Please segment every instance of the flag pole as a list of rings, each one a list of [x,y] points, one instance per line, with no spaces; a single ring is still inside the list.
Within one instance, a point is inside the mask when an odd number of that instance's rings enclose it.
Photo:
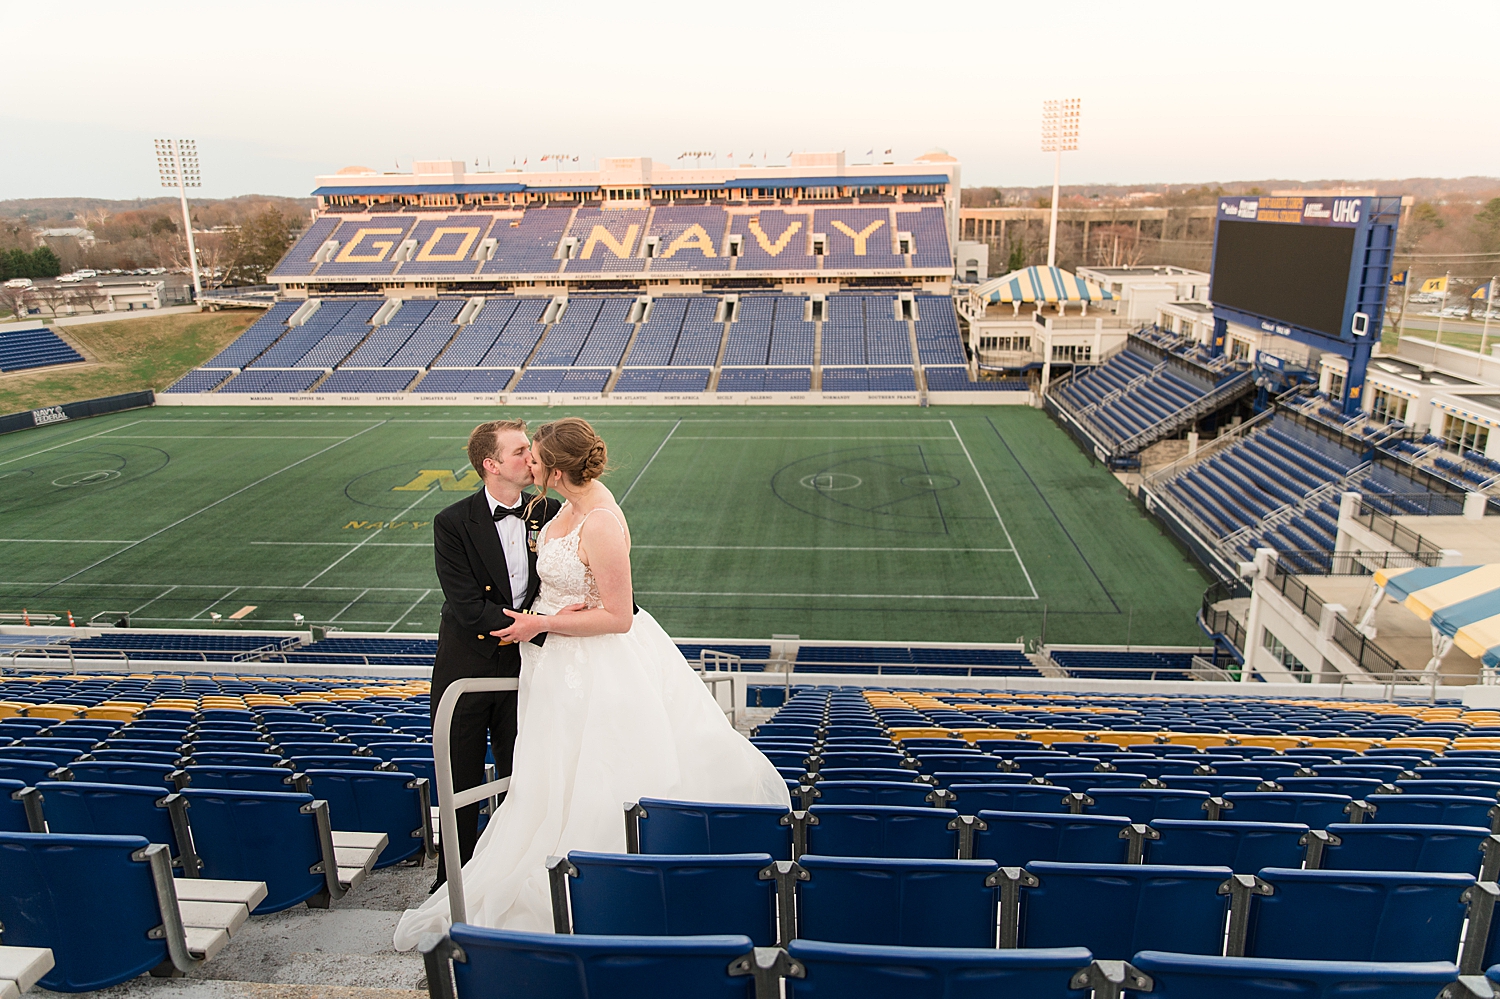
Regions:
[[[1440,346],[1443,327],[1443,320],[1448,294],[1448,285],[1451,278],[1451,270],[1445,273],[1442,297],[1438,314],[1438,321],[1435,339],[1435,343]]]
[[[1398,325],[1398,353],[1400,341],[1403,336],[1409,297],[1409,291],[1413,277],[1413,269],[1408,266],[1403,282],[1403,295],[1400,319]]]
[[[1485,300],[1486,307],[1480,349],[1481,357],[1485,354],[1487,345],[1488,333],[1495,295],[1495,288],[1497,276],[1492,276],[1488,286],[1487,294]]]

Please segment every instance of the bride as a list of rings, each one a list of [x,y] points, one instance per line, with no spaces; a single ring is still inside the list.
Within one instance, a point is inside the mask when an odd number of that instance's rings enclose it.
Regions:
[[[542,585],[532,613],[506,613],[516,619],[496,636],[523,644],[516,741],[509,792],[489,822],[462,874],[470,924],[550,933],[552,922],[545,858],[575,850],[624,853],[624,804],[642,797],[791,806],[785,781],[766,757],[732,728],[716,701],[661,626],[644,609],[633,614],[629,527],[611,492],[599,479],[606,467],[607,449],[588,422],[571,416],[540,427],[532,443],[531,464],[535,485],[560,492],[566,502],[538,536],[536,568]],[[419,908],[405,911],[394,934],[395,948],[409,950],[426,933],[443,931],[449,925],[447,888],[441,888]],[[542,646],[530,642],[543,631],[548,633]]]

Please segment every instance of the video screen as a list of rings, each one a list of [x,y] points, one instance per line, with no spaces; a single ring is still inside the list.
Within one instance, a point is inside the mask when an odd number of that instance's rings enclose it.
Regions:
[[[1219,221],[1210,294],[1214,303],[1337,337],[1348,332],[1343,327],[1343,313],[1356,229],[1231,220]]]

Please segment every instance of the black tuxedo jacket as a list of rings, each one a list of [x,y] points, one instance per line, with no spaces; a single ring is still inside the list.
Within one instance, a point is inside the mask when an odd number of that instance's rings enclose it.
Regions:
[[[520,658],[517,646],[503,643],[489,632],[504,629],[514,621],[502,611],[515,607],[506,559],[483,488],[437,513],[433,522],[436,572],[445,598],[441,613],[440,641],[433,679],[467,676],[519,676]],[[541,527],[556,515],[561,503],[549,497],[536,505],[526,519],[528,542],[534,542]],[[529,588],[519,606],[529,609],[539,590],[535,548],[528,544]]]

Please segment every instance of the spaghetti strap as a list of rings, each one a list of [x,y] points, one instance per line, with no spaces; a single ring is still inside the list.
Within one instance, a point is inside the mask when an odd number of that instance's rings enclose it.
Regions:
[[[612,510],[602,507],[598,507],[590,511],[583,517],[575,531],[581,531],[583,525],[594,512],[602,511],[608,513],[611,518],[615,519],[622,532],[622,536],[628,540],[628,535],[624,524],[620,519]]]

